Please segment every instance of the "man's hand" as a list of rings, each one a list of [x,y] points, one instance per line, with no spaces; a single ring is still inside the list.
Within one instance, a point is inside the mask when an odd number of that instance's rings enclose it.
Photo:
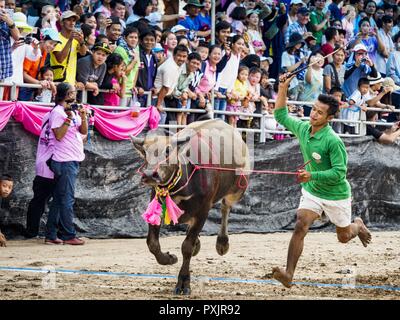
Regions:
[[[279,78],[279,88],[287,89],[288,88],[291,81],[296,75],[292,75],[289,73],[284,73],[286,74],[282,74]]]
[[[4,247],[8,246],[6,244],[6,239],[4,235],[0,232],[0,247]]]
[[[298,179],[299,183],[305,183],[311,180],[311,173],[306,171],[307,170],[299,170],[298,173]]]
[[[82,120],[86,120],[87,118],[87,111],[85,107],[83,107],[79,109],[79,114]]]
[[[19,47],[23,46],[25,43],[24,44],[24,39],[22,39],[20,40],[14,41],[14,42],[11,48],[12,50],[13,51]]]
[[[156,105],[157,110],[161,113],[165,110],[164,109],[162,105]]]
[[[82,32],[72,31],[72,38],[77,40],[79,43],[80,44],[84,42],[84,37]]]

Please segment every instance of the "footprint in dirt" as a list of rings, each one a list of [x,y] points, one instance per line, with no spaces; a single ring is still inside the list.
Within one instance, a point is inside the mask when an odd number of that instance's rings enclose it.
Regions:
[[[27,264],[27,266],[35,267],[39,267],[47,265],[47,264],[41,261],[37,261]]]

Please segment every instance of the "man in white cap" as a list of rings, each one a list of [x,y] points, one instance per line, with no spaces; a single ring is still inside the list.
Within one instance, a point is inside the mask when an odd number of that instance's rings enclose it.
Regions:
[[[17,41],[20,35],[18,30],[12,18],[8,14],[5,9],[5,0],[0,0],[0,33],[2,40],[0,43],[0,82],[9,77],[13,75],[13,69],[11,53],[11,43],[10,38],[14,39],[14,41]]]
[[[59,35],[61,43],[56,46],[50,56],[50,65],[54,71],[54,81],[67,82],[73,85],[75,84],[77,65],[77,54],[78,50],[83,57],[86,53],[87,49],[82,32],[75,29],[76,22],[80,17],[72,11],[64,11],[61,17],[61,31]]]
[[[367,49],[363,43],[358,43],[352,50],[352,56],[350,56],[349,61],[346,65],[346,69],[344,77],[343,92],[348,97],[352,95],[357,88],[358,80],[361,78],[369,76],[376,77],[377,75],[377,71],[372,60],[368,57],[368,53]]]
[[[180,36],[185,36],[186,38],[188,31],[189,33],[189,28],[188,30],[185,26],[181,25],[178,24],[171,28],[171,32],[173,32],[177,37]]]
[[[288,15],[288,24],[289,26],[293,23],[297,21],[297,13],[299,9],[303,6],[305,6],[304,2],[301,0],[291,0],[290,3],[290,7]]]

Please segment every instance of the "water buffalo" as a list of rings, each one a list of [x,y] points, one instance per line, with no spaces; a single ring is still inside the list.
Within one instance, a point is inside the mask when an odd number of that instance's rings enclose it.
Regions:
[[[174,294],[190,294],[190,273],[189,268],[191,257],[197,255],[200,249],[199,234],[213,205],[222,199],[221,214],[222,212],[221,228],[217,238],[216,249],[219,255],[225,255],[229,248],[229,242],[227,230],[228,218],[231,207],[243,196],[248,184],[248,172],[250,168],[249,151],[239,132],[235,129],[221,120],[211,120],[194,122],[173,136],[147,136],[143,138],[132,137],[133,145],[144,159],[144,163],[141,169],[142,175],[142,182],[153,187],[152,199],[155,195],[155,188],[167,190],[168,186],[172,187],[169,191],[171,198],[184,213],[179,217],[178,222],[188,225],[187,235],[182,244],[181,250],[183,257],[183,263],[180,270]],[[176,256],[167,252],[162,252],[159,241],[160,224],[149,224],[147,243],[149,249],[154,255],[158,263],[164,265],[176,264],[177,260]],[[215,170],[216,166],[225,170]],[[210,168],[200,168],[206,165]]]

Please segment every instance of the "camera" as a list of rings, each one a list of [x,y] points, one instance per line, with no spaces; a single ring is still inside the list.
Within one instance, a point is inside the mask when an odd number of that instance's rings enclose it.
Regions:
[[[70,110],[75,111],[79,111],[83,106],[82,104],[74,103],[70,105]]]
[[[361,61],[361,63],[365,63],[367,60],[367,58],[362,58]]]
[[[33,39],[31,36],[28,36],[23,39],[25,44],[29,44],[28,45],[32,43]]]

